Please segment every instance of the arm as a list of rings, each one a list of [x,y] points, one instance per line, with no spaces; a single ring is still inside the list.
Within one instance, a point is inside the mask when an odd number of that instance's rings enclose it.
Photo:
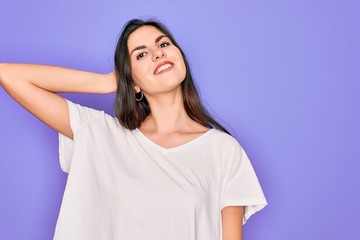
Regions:
[[[229,206],[224,208],[221,212],[222,216],[222,239],[225,240],[242,240],[242,227],[243,217],[244,207],[242,206]]]
[[[108,93],[116,91],[116,82],[114,74],[100,74],[52,66],[25,64],[0,64],[0,84],[9,95],[22,106],[43,122],[57,131],[71,138],[73,135],[70,125],[69,111],[65,99],[57,95],[56,92],[70,92],[93,93]]]

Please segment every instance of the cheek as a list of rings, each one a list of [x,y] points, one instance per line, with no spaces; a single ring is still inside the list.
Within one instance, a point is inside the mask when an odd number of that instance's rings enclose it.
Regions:
[[[186,73],[186,68],[184,60],[182,60],[180,65],[181,65],[180,69],[180,73],[182,78],[185,79]]]
[[[180,73],[183,78],[184,79],[186,75],[186,68],[185,63],[180,51],[177,49],[176,53],[178,61],[179,67],[180,65],[179,69]]]
[[[151,82],[152,80],[150,75],[149,74],[149,70],[147,65],[142,63],[140,64],[134,64],[132,68],[131,67],[132,72],[132,76],[134,83],[142,89],[146,88],[146,83]]]
[[[144,70],[140,65],[136,64],[134,64],[131,69],[132,73],[133,80],[136,82],[139,82],[144,76]]]

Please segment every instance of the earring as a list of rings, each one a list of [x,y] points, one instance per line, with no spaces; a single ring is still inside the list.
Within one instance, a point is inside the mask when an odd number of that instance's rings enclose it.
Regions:
[[[139,102],[140,101],[143,99],[144,95],[142,91],[138,92],[140,93],[136,93],[134,94],[135,100]],[[142,95],[138,98],[137,95],[140,94]]]

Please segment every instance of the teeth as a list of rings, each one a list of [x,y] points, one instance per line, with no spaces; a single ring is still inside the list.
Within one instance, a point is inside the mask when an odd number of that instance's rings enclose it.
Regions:
[[[156,74],[158,74],[164,70],[172,66],[172,65],[168,63],[169,64],[166,64],[162,66],[157,69]]]

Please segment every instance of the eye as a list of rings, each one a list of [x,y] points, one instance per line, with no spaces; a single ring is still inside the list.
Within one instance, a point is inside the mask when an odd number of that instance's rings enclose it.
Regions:
[[[163,48],[168,46],[171,44],[168,42],[164,42],[160,44],[160,47]]]
[[[146,52],[143,52],[139,53],[136,57],[137,60],[139,60],[144,57],[147,53]]]

